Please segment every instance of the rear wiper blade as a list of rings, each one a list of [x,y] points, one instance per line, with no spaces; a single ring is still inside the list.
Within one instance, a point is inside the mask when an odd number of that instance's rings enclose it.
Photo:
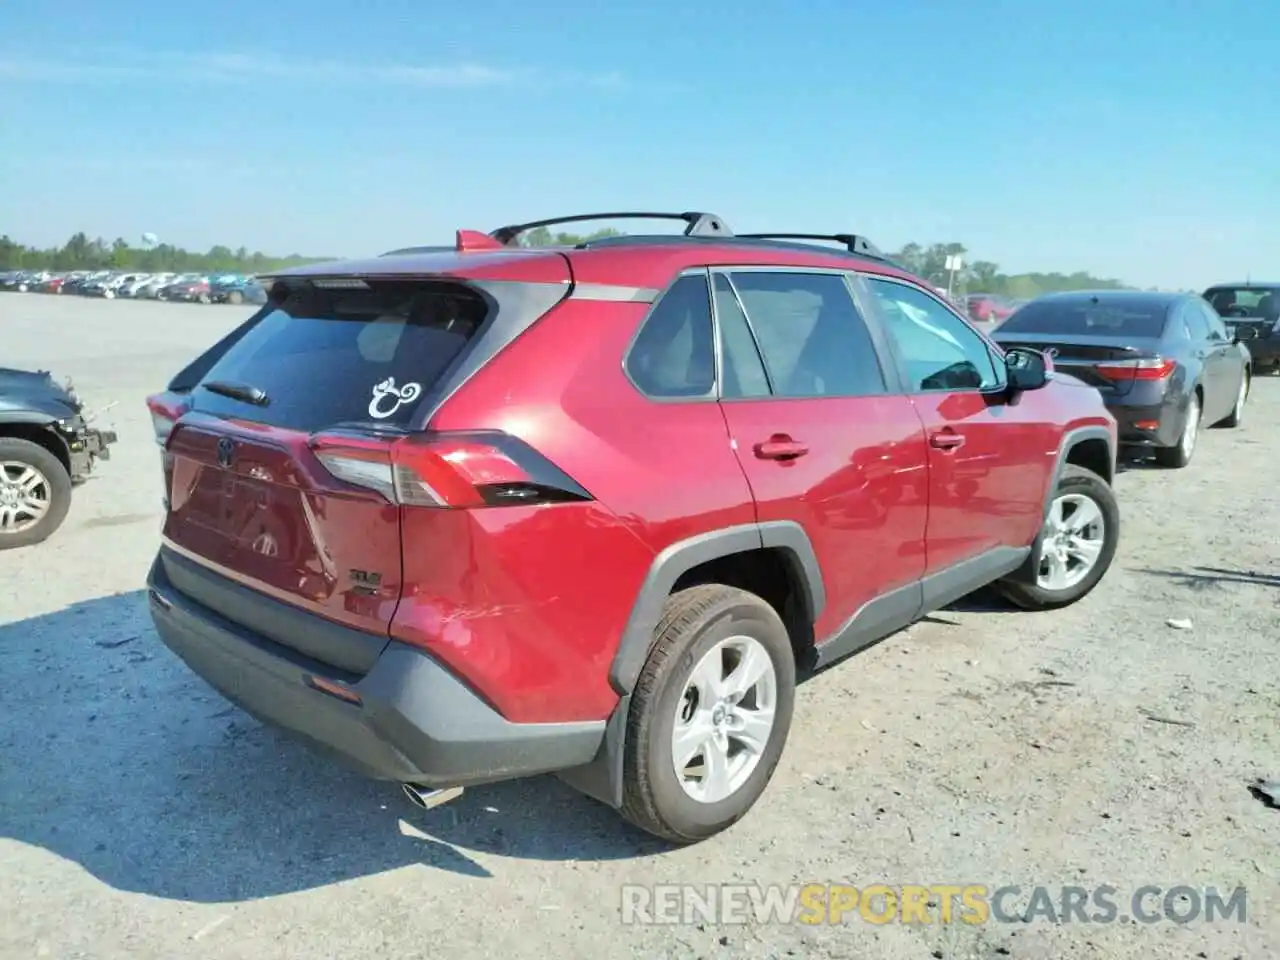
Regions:
[[[379,435],[402,436],[408,435],[411,431],[402,426],[370,420],[351,420],[330,424],[325,428],[325,432],[341,432],[346,431],[367,434]]]
[[[206,390],[234,399],[259,406],[267,406],[270,401],[265,391],[248,384],[223,381],[209,381],[201,384]]]

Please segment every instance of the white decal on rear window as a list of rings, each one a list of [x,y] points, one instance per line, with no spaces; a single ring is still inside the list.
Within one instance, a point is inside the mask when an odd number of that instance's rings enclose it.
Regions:
[[[423,389],[418,382],[409,382],[398,388],[392,376],[372,387],[372,398],[368,408],[368,415],[375,419],[385,419],[393,415],[402,404],[414,402],[420,395]],[[391,402],[387,402],[387,397],[391,398]]]

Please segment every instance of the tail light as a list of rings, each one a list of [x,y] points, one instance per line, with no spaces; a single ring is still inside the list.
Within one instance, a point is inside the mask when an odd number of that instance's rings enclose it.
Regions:
[[[1175,360],[1157,357],[1104,363],[1097,365],[1095,369],[1098,374],[1114,381],[1121,382],[1144,381],[1162,381],[1171,376],[1177,365]]]
[[[186,410],[186,404],[168,394],[157,394],[148,397],[146,401],[151,417],[156,441],[160,447],[164,447],[175,423]]]
[[[167,451],[167,442],[175,424],[186,411],[186,402],[170,393],[163,393],[149,396],[146,401],[151,416],[156,442],[160,448],[164,489],[162,504],[167,514],[170,507],[169,494],[173,462],[171,454]]]
[[[327,471],[340,480],[375,491],[391,503],[408,506],[454,509],[589,501],[593,497],[567,474],[521,440],[497,431],[435,433],[389,440],[362,435],[320,434],[311,439],[311,449]]]

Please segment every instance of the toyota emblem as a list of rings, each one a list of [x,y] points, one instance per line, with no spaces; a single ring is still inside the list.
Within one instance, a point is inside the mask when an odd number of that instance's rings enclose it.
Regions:
[[[222,438],[218,441],[216,450],[217,460],[220,466],[224,468],[229,468],[232,463],[234,448],[234,444],[232,440],[228,438]]]

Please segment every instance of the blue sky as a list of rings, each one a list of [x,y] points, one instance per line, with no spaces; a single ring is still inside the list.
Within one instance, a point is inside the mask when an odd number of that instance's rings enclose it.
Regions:
[[[77,231],[135,239],[148,230],[183,246],[244,245],[275,253],[361,255],[409,244],[449,241],[455,228],[490,229],[513,220],[601,209],[709,209],[740,230],[858,231],[887,249],[909,242],[958,241],[1010,271],[1083,269],[1145,285],[1201,286],[1217,279],[1280,274],[1280,126],[1273,114],[1280,82],[1280,4],[1170,0],[1080,0],[1072,4],[939,0],[796,0],[792,3],[492,1],[471,5],[406,0],[225,0],[209,8],[149,0],[6,0],[0,19],[0,234],[47,246]]]

